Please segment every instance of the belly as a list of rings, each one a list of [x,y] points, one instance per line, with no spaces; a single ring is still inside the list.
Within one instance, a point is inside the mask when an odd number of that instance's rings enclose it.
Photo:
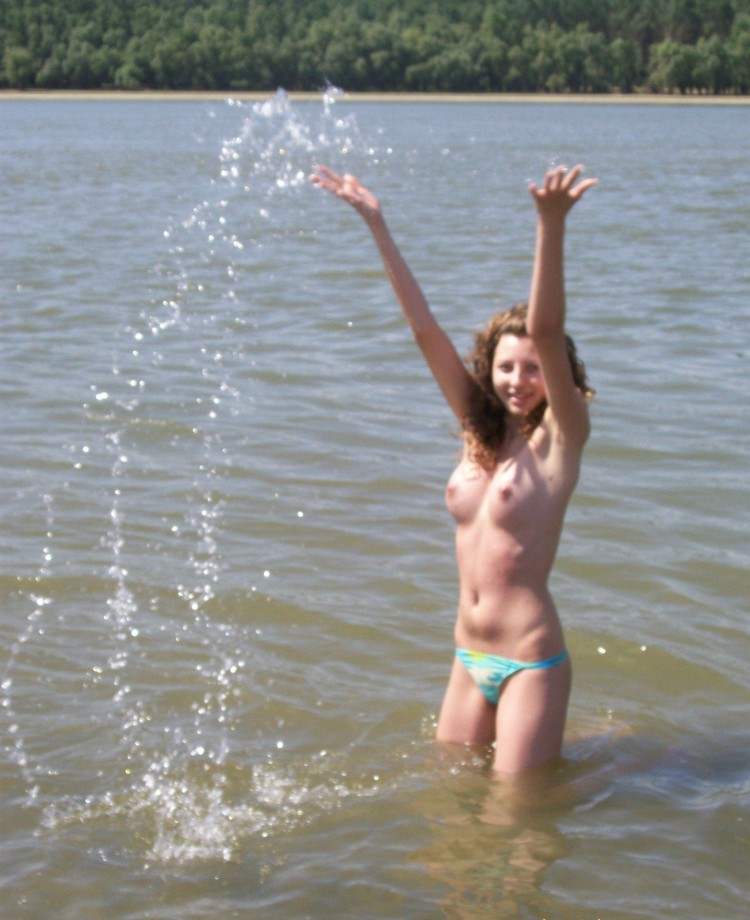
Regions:
[[[476,601],[462,596],[459,606],[455,632],[456,646],[477,651],[485,651],[524,661],[540,660],[557,652],[563,643],[562,630],[554,604],[547,591],[536,591],[529,588],[506,590],[500,594],[481,594]]]
[[[533,528],[526,541],[519,540],[518,535],[495,527],[486,522],[484,526],[458,527],[456,545],[460,588],[457,631],[462,637],[461,641],[473,643],[465,646],[477,650],[514,650],[530,635],[540,636],[549,629],[557,630],[557,614],[546,584],[554,557],[554,545],[548,544],[549,534],[540,534],[540,528]]]

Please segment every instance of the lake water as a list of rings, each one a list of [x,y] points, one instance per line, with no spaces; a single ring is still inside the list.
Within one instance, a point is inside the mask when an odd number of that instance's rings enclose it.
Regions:
[[[1,101],[0,106],[0,401],[3,435],[0,701],[2,712],[0,906],[6,918],[478,918],[730,918],[747,914],[750,835],[748,396],[748,243],[750,106],[355,102],[332,96],[318,101]],[[395,234],[439,317],[463,351],[491,311],[527,296],[535,221],[526,185],[553,164],[583,161],[600,182],[570,217],[567,250],[569,324],[595,387],[594,430],[552,580],[576,671],[563,764],[511,794],[478,753],[443,750],[432,738],[450,663],[456,594],[451,525],[442,497],[458,448],[452,421],[400,318],[367,232],[354,213],[304,181],[318,161],[355,172],[379,194]]]

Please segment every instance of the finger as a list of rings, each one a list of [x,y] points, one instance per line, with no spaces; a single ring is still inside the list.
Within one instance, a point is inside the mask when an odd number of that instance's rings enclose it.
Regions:
[[[565,187],[565,174],[568,168],[567,166],[558,166],[554,169],[550,170],[551,181],[549,187],[550,191],[556,192]]]
[[[337,184],[328,179],[323,176],[313,173],[307,178],[315,185],[324,189],[333,191],[338,187]]]
[[[582,164],[578,164],[570,169],[564,177],[562,177],[561,188],[565,190],[569,190],[578,178],[583,170]]]
[[[322,178],[333,185],[339,186],[343,184],[343,178],[337,173],[325,166],[321,165],[317,165],[315,168]]]
[[[578,186],[569,193],[577,200],[579,198],[590,188],[598,184],[598,179],[594,178],[592,178],[581,181]]]

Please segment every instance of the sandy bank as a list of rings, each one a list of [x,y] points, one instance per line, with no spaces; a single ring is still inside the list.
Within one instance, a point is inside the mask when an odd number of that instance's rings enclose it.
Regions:
[[[742,106],[750,105],[750,96],[717,96],[634,94],[629,95],[609,94],[531,94],[379,93],[343,93],[336,98],[338,102],[364,103],[373,102],[446,103],[549,104],[688,105],[719,105]],[[100,90],[82,91],[22,91],[0,90],[0,100],[83,101],[220,101],[228,99],[243,101],[262,101],[273,97],[274,93],[210,91],[104,91]],[[320,101],[323,92],[289,92],[291,101]]]

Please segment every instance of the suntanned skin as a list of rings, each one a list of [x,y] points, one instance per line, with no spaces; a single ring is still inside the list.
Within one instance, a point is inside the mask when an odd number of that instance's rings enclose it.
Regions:
[[[579,180],[582,167],[549,170],[542,184],[529,186],[537,216],[536,250],[527,318],[528,336],[501,335],[493,360],[493,388],[507,410],[507,431],[494,468],[488,471],[471,460],[466,451],[447,485],[446,502],[456,521],[456,550],[460,588],[455,634],[456,646],[526,662],[542,661],[560,653],[565,647],[562,628],[547,583],[557,550],[567,504],[578,480],[582,452],[590,431],[586,400],[573,381],[564,335],[565,305],[563,262],[565,219],[571,208],[597,180]],[[463,666],[455,659],[439,718],[437,736],[440,741],[461,744],[496,744],[493,768],[503,774],[516,774],[560,755],[571,682],[570,659],[550,669],[519,671],[503,683],[497,707],[488,702]],[[422,292],[392,238],[377,198],[352,175],[340,175],[320,165],[310,180],[347,202],[363,217],[377,245],[395,295],[443,395],[461,424],[467,417],[476,384],[447,335],[437,323]],[[545,397],[548,404],[540,424],[528,440],[521,434],[525,418]]]

